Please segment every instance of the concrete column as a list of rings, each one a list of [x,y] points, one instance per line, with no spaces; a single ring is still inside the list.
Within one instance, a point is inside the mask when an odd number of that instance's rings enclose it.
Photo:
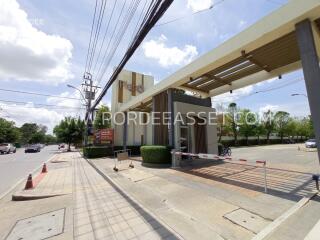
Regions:
[[[174,134],[174,113],[173,96],[173,89],[169,89],[167,90],[168,98],[168,113],[170,114],[170,118],[168,126],[168,137],[169,147],[170,145],[173,149],[175,147]]]
[[[124,112],[124,116],[125,120],[124,118],[123,134],[123,149],[126,150],[127,148],[127,140],[128,132],[127,134],[128,130],[128,116],[127,112]]]
[[[316,138],[318,150],[318,158],[320,163],[320,73],[319,60],[316,49],[315,44],[314,38],[312,30],[312,25],[309,19],[308,19],[296,24],[296,34],[299,47],[306,87],[307,89],[309,103],[310,107],[311,115],[314,127]]]
[[[152,101],[152,111],[150,117],[151,123],[153,122],[152,115],[153,117],[152,113],[155,112],[155,99],[153,96]],[[155,125],[152,124],[152,145],[155,145]]]

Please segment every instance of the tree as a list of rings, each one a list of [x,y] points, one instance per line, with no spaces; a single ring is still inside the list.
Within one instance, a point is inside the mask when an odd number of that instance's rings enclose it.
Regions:
[[[238,144],[237,138],[238,136],[238,127],[237,120],[239,108],[237,107],[236,103],[230,103],[228,107],[226,121],[226,129],[231,131],[234,137],[235,146],[236,145]]]
[[[108,106],[102,105],[98,110],[96,114],[96,116],[94,122],[94,128],[97,129],[101,129],[110,128],[111,126],[111,120],[108,115],[110,115],[110,110]]]
[[[262,136],[266,134],[267,133],[266,129],[262,123],[258,123],[255,128],[254,131],[254,135],[257,136],[258,140],[258,145],[260,145],[260,136]]]
[[[269,145],[270,141],[270,136],[271,134],[275,129],[274,113],[270,110],[267,110],[269,111],[263,113],[263,118],[261,122],[266,133],[267,138],[267,142]]]
[[[54,132],[57,137],[59,141],[64,142],[69,145],[68,146],[68,151],[72,151],[70,147],[73,142],[73,144],[77,143],[82,140],[84,132],[84,125],[85,127],[84,121],[79,118],[77,119],[69,117],[67,117],[59,123],[54,129]]]
[[[239,133],[244,136],[245,136],[247,145],[249,145],[249,136],[251,136],[255,135],[255,130],[257,123],[258,118],[257,120],[256,114],[252,113],[249,109],[244,109],[240,111],[239,128]]]
[[[277,132],[281,139],[281,143],[283,143],[283,138],[288,131],[288,127],[290,120],[290,114],[287,112],[283,111],[279,111],[275,114],[274,118],[276,119],[274,119]]]
[[[2,118],[0,118],[0,143],[5,143],[3,142],[9,143],[13,143],[17,142],[20,138],[20,133],[18,128],[16,127],[14,122],[12,121],[7,121],[6,119]]]
[[[30,143],[31,143],[30,140],[31,140],[33,135],[38,132],[38,127],[36,123],[25,123],[20,127],[21,135],[21,140],[23,144]]]
[[[50,134],[46,134],[45,137],[45,143],[48,144],[52,144],[57,143],[57,138],[54,136]]]

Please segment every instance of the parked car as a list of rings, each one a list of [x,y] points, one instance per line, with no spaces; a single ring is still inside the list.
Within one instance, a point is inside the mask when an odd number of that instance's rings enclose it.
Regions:
[[[10,152],[14,153],[16,152],[16,148],[13,144],[9,143],[4,143],[0,144],[0,153],[2,154],[4,153],[9,154]]]
[[[317,146],[316,140],[314,139],[310,139],[305,142],[305,147],[308,148],[316,148]]]
[[[29,153],[40,152],[41,148],[40,146],[36,144],[31,144],[33,145],[29,145],[25,147],[25,153]]]

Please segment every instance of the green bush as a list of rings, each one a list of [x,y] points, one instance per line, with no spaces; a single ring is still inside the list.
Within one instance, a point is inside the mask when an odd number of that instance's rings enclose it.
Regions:
[[[111,147],[103,147],[91,146],[89,147],[84,147],[83,150],[83,155],[87,158],[98,158],[110,156],[113,156],[113,151]]]
[[[83,150],[83,155],[87,158],[93,158],[110,157],[114,157],[114,151],[123,150],[123,146],[114,146],[113,148],[109,146],[91,146],[87,147],[84,147]],[[130,152],[131,156],[136,156],[140,155],[140,146],[127,146],[127,150],[128,149],[132,150]]]
[[[143,163],[160,164],[171,164],[171,157],[170,148],[166,146],[142,146],[140,149],[143,162]]]

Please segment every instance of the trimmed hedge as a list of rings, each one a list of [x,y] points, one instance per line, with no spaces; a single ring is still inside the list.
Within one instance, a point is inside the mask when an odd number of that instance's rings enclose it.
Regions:
[[[143,162],[143,163],[152,164],[171,164],[171,157],[170,148],[166,146],[161,146],[153,145],[151,146],[142,146],[140,149]]]
[[[104,146],[100,145],[102,146],[94,146],[84,147],[83,150],[83,155],[87,158],[93,158],[110,157],[114,157],[114,151],[121,150],[123,149],[123,146],[114,146],[114,148],[108,146]],[[126,146],[128,147],[126,148],[131,150],[131,154],[132,156],[136,156],[140,155],[140,146]]]

